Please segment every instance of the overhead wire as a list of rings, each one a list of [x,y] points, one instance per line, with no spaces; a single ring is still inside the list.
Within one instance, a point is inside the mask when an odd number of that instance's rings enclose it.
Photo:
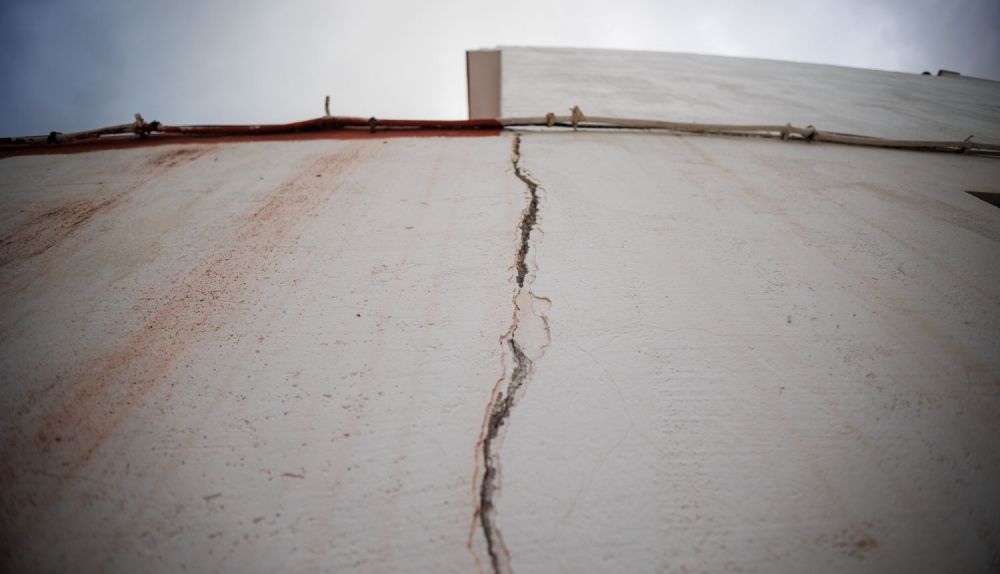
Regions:
[[[158,122],[145,122],[140,114],[135,115],[135,122],[91,130],[69,133],[52,132],[46,135],[0,138],[0,150],[43,148],[96,139],[113,139],[119,142],[128,137],[141,138],[178,136],[203,137],[246,136],[330,132],[343,130],[376,132],[389,131],[460,131],[534,128],[544,130],[561,129],[586,130],[641,131],[772,138],[788,141],[802,141],[907,150],[956,153],[1000,157],[1000,144],[981,142],[970,136],[964,140],[922,140],[885,138],[820,130],[811,125],[803,128],[789,124],[716,124],[584,115],[579,107],[573,106],[571,115],[561,116],[550,113],[543,116],[457,120],[427,120],[387,119],[327,116],[285,124],[219,125],[169,125]]]
[[[811,125],[804,128],[791,125],[747,124],[716,124],[595,116],[584,116],[576,106],[571,116],[558,116],[550,113],[545,116],[504,118],[498,121],[506,128],[517,128],[534,127],[540,128],[605,129],[628,131],[659,131],[728,136],[747,136],[807,141],[882,148],[959,153],[992,156],[1000,156],[1000,144],[987,143],[974,140],[972,136],[962,141],[932,140],[892,139],[820,130]]]

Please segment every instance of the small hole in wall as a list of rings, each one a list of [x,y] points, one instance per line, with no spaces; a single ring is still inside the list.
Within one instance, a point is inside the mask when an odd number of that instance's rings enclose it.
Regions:
[[[1000,193],[988,192],[966,191],[971,195],[977,198],[993,205],[1000,208]]]

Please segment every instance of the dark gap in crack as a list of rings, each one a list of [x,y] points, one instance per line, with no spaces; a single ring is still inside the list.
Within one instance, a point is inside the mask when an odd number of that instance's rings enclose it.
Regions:
[[[516,176],[526,185],[530,193],[530,199],[529,204],[523,215],[520,226],[521,238],[520,246],[516,255],[517,283],[518,287],[523,287],[525,278],[528,271],[526,261],[529,245],[530,234],[537,220],[538,210],[538,184],[525,174],[520,165],[520,148],[521,138],[519,134],[514,140],[512,165]]]
[[[483,444],[483,453],[485,464],[485,470],[480,492],[480,518],[486,539],[487,546],[494,572],[499,573],[505,571],[500,566],[500,551],[502,540],[500,533],[493,521],[493,495],[497,488],[496,479],[497,468],[493,444],[501,428],[512,411],[517,390],[521,387],[530,371],[533,363],[523,352],[515,339],[511,338],[509,342],[514,359],[515,366],[505,396],[502,391],[498,394],[488,421],[486,434]]]

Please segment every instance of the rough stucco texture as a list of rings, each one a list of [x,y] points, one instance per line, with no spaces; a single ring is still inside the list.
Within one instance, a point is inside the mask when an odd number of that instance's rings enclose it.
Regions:
[[[512,136],[187,145],[0,160],[0,377],[0,558],[14,571],[488,571],[491,564],[477,518],[483,418],[504,377],[524,379],[492,450],[498,472],[491,519],[514,572],[770,572],[983,571],[1000,563],[1000,210],[964,192],[999,191],[1000,162],[984,158],[749,139],[646,134],[524,133],[516,173],[512,165]],[[516,289],[515,264],[530,181],[539,183],[537,219],[527,239],[524,291]],[[515,319],[517,341],[528,362],[504,344]]]
[[[23,157],[0,161],[2,220],[0,395],[0,545],[5,571],[258,572],[323,570],[438,571],[475,569],[467,544],[475,498],[472,485],[477,437],[502,358],[498,338],[510,324],[512,263],[524,190],[509,174],[511,137],[332,141],[173,146],[64,156]]]
[[[1000,265],[1000,209],[964,193],[968,189],[998,190],[1000,161],[980,158],[711,137],[565,133],[525,135],[521,164],[541,185],[534,293],[552,300],[546,315],[552,339],[510,421],[502,452],[504,478],[496,518],[517,571],[798,572],[983,571],[1000,564]]]

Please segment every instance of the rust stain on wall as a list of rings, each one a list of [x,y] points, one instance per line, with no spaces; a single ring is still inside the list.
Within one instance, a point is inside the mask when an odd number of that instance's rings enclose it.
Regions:
[[[198,146],[196,147],[182,147],[166,151],[151,158],[149,162],[151,166],[165,167],[170,168],[199,158],[215,148],[212,146]]]
[[[185,351],[197,344],[200,335],[222,329],[226,318],[244,310],[240,299],[288,235],[311,212],[315,211],[337,190],[315,175],[344,169],[357,160],[358,150],[337,155],[320,157],[302,169],[298,175],[275,190],[261,206],[243,214],[236,231],[218,251],[205,258],[180,281],[175,292],[137,312],[148,317],[142,326],[124,345],[84,367],[72,381],[58,382],[48,387],[63,387],[67,397],[50,408],[21,411],[22,421],[17,425],[24,430],[14,444],[4,445],[3,460],[0,464],[0,484],[12,484],[34,474],[44,474],[57,479],[48,491],[40,493],[33,486],[30,500],[6,501],[4,511],[9,515],[0,537],[30,538],[28,531],[37,513],[43,513],[69,480],[88,465],[135,409],[148,403],[149,396]],[[187,154],[168,153],[157,160],[166,165]]]
[[[0,147],[0,159],[11,157],[39,155],[59,155],[83,153],[94,151],[183,144],[223,143],[227,144],[238,143],[280,141],[350,140],[363,139],[427,138],[468,138],[495,137],[503,133],[503,128],[492,129],[449,130],[445,129],[397,130],[377,131],[371,134],[367,131],[347,130],[276,134],[199,136],[169,135],[153,135],[142,138],[137,137],[133,138],[122,137],[95,139],[56,145],[21,147]]]
[[[124,191],[112,192],[103,191],[83,197],[70,198],[51,206],[28,220],[0,239],[0,269],[38,256],[75,234],[97,216],[115,208],[132,192],[164,173],[168,169],[195,160],[212,150],[215,146],[197,146],[180,148],[159,153],[148,160],[147,168],[138,182]]]
[[[108,196],[93,198],[73,199],[49,209],[20,226],[0,240],[0,268],[29,259],[43,253],[77,231],[96,215],[110,210],[119,203],[125,194],[117,193]]]

